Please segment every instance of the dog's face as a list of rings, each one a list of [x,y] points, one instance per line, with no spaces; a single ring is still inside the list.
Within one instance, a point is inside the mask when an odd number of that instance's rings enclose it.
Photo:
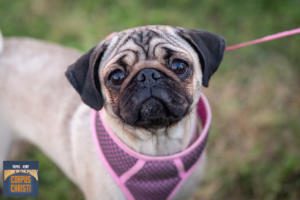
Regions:
[[[117,33],[112,34],[69,67],[66,74],[71,83],[79,93],[84,102],[91,107],[98,110],[104,106],[107,112],[114,116],[118,117],[121,121],[129,125],[149,129],[166,127],[176,123],[184,117],[198,101],[200,94],[200,85],[207,86],[211,75],[215,72],[223,56],[225,45],[224,40],[220,37],[211,33],[206,32],[166,26],[146,26],[127,30]]]

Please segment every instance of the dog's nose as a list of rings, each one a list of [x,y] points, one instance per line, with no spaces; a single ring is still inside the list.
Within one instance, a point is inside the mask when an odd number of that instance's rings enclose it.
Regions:
[[[158,80],[162,77],[162,75],[158,70],[151,68],[147,68],[142,70],[137,74],[137,75],[136,79],[140,82],[154,82]]]

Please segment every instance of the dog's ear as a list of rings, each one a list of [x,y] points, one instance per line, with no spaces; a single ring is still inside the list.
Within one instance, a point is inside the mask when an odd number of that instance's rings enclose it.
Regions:
[[[225,48],[225,40],[220,36],[206,31],[189,29],[179,28],[178,29],[178,34],[192,46],[197,53],[201,64],[203,76],[202,78],[202,82],[203,86],[208,87],[208,85],[210,78],[213,74],[218,68],[223,57],[224,52]]]
[[[107,45],[103,44],[93,48],[79,58],[76,62],[69,66],[65,74],[67,78],[71,84],[79,94],[84,103],[96,110],[100,110],[102,107],[104,102],[103,97],[101,93],[100,82],[98,74],[99,64],[100,66],[101,59],[106,49]]]

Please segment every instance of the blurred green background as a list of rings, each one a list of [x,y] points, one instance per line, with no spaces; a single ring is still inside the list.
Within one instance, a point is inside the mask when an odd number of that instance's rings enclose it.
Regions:
[[[213,111],[213,124],[207,150],[208,154],[208,163],[206,176],[195,195],[193,199],[213,199],[220,200],[255,199],[278,200],[285,199],[300,200],[300,66],[300,36],[291,37],[226,53],[220,69],[212,79],[209,88],[203,90],[211,102]],[[224,36],[229,44],[237,43],[292,28],[300,27],[300,0],[233,0],[229,1],[211,0],[149,0],[145,1],[135,0],[63,0],[0,0],[0,27],[5,37],[14,36],[34,37],[78,49],[83,52],[87,50],[111,32],[120,30],[130,27],[151,24],[166,24],[185,27],[206,29]],[[18,159],[40,160],[40,190],[38,199],[44,200],[65,199],[75,200],[84,199],[82,195],[46,157],[38,150],[30,146]]]

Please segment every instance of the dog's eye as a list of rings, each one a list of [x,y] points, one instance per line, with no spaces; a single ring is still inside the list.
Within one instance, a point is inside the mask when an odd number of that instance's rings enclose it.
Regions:
[[[184,74],[187,70],[188,66],[187,62],[186,62],[183,60],[176,58],[177,59],[173,59],[170,64],[169,67],[172,71],[179,75]]]
[[[108,79],[113,85],[121,85],[126,76],[126,75],[124,71],[120,69],[115,69],[117,70],[112,71],[109,76]]]

